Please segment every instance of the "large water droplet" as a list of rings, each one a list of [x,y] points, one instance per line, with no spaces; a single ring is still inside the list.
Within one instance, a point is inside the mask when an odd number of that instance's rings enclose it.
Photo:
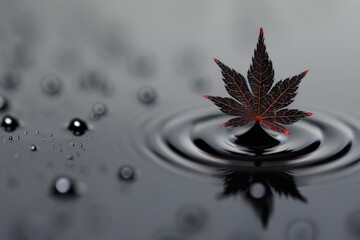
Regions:
[[[4,130],[8,132],[12,132],[16,130],[19,126],[19,123],[17,119],[12,116],[8,115],[5,115],[2,120],[1,125],[1,126]]]
[[[67,177],[60,177],[56,178],[51,187],[51,191],[54,196],[62,198],[74,198],[78,196],[76,189],[75,182],[71,179]]]
[[[259,199],[264,197],[266,193],[266,186],[265,188],[264,184],[257,182],[250,184],[250,195],[254,198]]]
[[[138,98],[142,103],[147,104],[153,104],[156,100],[156,93],[154,89],[150,87],[143,87],[139,89],[138,94]]]
[[[88,129],[86,122],[78,118],[75,118],[71,120],[68,126],[68,130],[69,130],[76,136],[80,136],[84,134]]]
[[[43,78],[41,83],[41,87],[44,92],[49,95],[55,95],[59,93],[61,89],[61,83],[60,78],[54,75],[48,75]]]

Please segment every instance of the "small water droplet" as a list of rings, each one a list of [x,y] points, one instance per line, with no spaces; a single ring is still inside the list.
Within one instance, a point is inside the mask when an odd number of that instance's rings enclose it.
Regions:
[[[56,178],[51,187],[52,194],[57,197],[66,198],[73,198],[77,196],[78,195],[76,189],[75,183],[74,180],[73,180],[68,177],[60,177]]]
[[[59,93],[61,89],[61,83],[60,78],[54,75],[46,75],[42,80],[41,85],[42,89],[46,94],[51,95],[55,95]]]
[[[17,140],[20,140],[20,136],[17,136]]]
[[[72,160],[74,156],[72,155],[74,154],[68,154],[67,157],[68,160]]]
[[[118,175],[121,181],[122,180],[127,181],[131,181],[135,179],[135,171],[133,167],[129,166],[122,166],[119,171],[118,174]]]
[[[142,103],[147,104],[153,104],[156,100],[156,93],[154,89],[150,87],[143,87],[139,89],[138,94],[138,98]]]
[[[105,104],[101,103],[95,103],[93,106],[92,111],[98,115],[100,116],[104,116],[107,112],[107,108]]]
[[[21,154],[19,153],[15,153],[14,158],[17,160],[21,159]]]
[[[28,131],[24,131],[24,134],[27,135],[28,133]]]
[[[73,141],[70,145],[74,147],[75,145],[75,143]]]
[[[10,132],[14,131],[19,127],[19,123],[17,119],[12,116],[9,115],[5,115],[2,120],[1,125],[1,126],[5,131]]]
[[[88,129],[86,122],[78,118],[75,118],[71,120],[68,126],[68,130],[69,130],[76,136],[80,136],[84,134]]]
[[[30,148],[30,150],[34,152],[38,150],[37,146],[33,145],[31,145]]]
[[[9,136],[9,140],[12,141],[13,139],[13,137],[11,136]]]
[[[0,95],[0,112],[3,112],[7,110],[9,106],[8,100],[3,96]]]
[[[39,131],[37,130],[36,129],[35,134],[39,134]]]

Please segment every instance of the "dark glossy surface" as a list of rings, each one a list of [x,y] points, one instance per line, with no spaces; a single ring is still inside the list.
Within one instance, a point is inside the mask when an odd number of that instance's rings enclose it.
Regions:
[[[0,239],[18,240],[83,239],[147,239],[154,240],[177,239],[233,240],[237,239],[258,240],[270,239],[287,240],[358,239],[360,235],[359,213],[360,181],[360,120],[358,110],[360,31],[358,27],[360,4],[356,1],[304,1],[298,2],[262,1],[120,1],[0,0],[0,117],[12,116],[19,124],[15,127],[2,121],[0,149]],[[247,142],[242,136],[251,126],[239,129],[223,129],[219,127],[227,118],[208,102],[201,98],[202,94],[226,95],[219,70],[212,60],[213,56],[243,73],[247,71],[256,42],[260,25],[264,28],[267,47],[275,68],[276,80],[310,69],[309,73],[300,86],[299,93],[293,105],[314,112],[314,116],[289,128],[291,133],[289,137],[269,132],[271,141],[265,141],[266,149],[256,147],[256,140]],[[86,130],[72,124],[75,117],[85,122]]]

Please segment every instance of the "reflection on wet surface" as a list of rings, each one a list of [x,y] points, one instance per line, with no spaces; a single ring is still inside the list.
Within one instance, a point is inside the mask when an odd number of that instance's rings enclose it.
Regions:
[[[302,195],[297,186],[296,180],[295,179],[291,172],[281,171],[262,171],[261,168],[257,171],[236,170],[234,169],[226,170],[221,173],[221,176],[223,180],[224,190],[220,197],[223,198],[235,195],[241,195],[250,205],[254,210],[265,228],[266,228],[274,209],[274,195],[289,197],[304,203],[308,203],[306,197]]]
[[[286,239],[293,240],[328,239],[355,239],[359,238],[359,196],[360,122],[358,114],[358,63],[360,34],[358,28],[360,4],[355,1],[300,2],[268,1],[189,1],[78,0],[70,1],[48,0],[1,0],[0,5],[0,95],[1,130],[0,189],[1,196],[0,239],[20,240],[27,239],[47,240],[60,238],[111,239],[215,239],[236,240]],[[260,26],[267,30],[268,49],[277,72],[276,80],[306,68],[311,69],[299,92],[297,103],[314,112],[314,117],[290,127],[291,136],[284,136],[246,126],[238,129],[222,129],[218,127],[227,119],[200,98],[203,93],[223,91],[223,85],[218,69],[212,62],[212,57],[219,57],[241,72],[247,67],[254,48],[253,42]],[[231,196],[242,196],[233,201]]]

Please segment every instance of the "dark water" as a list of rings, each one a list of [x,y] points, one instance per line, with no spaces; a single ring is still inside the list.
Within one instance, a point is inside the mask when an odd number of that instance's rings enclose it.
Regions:
[[[360,186],[360,118],[358,114],[358,64],[360,33],[358,28],[360,4],[354,1],[303,2],[299,3],[239,1],[177,1],[85,1],[1,0],[0,5],[0,155],[0,239],[18,240],[85,239],[139,239],[162,240],[168,239],[247,240],[281,239],[285,240],[356,239],[360,238]],[[274,64],[276,81],[310,68],[310,72],[301,84],[293,107],[313,112],[314,116],[289,127],[291,135],[285,136],[251,125],[241,128],[219,128],[228,118],[200,97],[204,94],[226,95],[220,73],[211,58],[215,57],[244,74],[248,70],[260,25],[264,27],[267,46]]]

